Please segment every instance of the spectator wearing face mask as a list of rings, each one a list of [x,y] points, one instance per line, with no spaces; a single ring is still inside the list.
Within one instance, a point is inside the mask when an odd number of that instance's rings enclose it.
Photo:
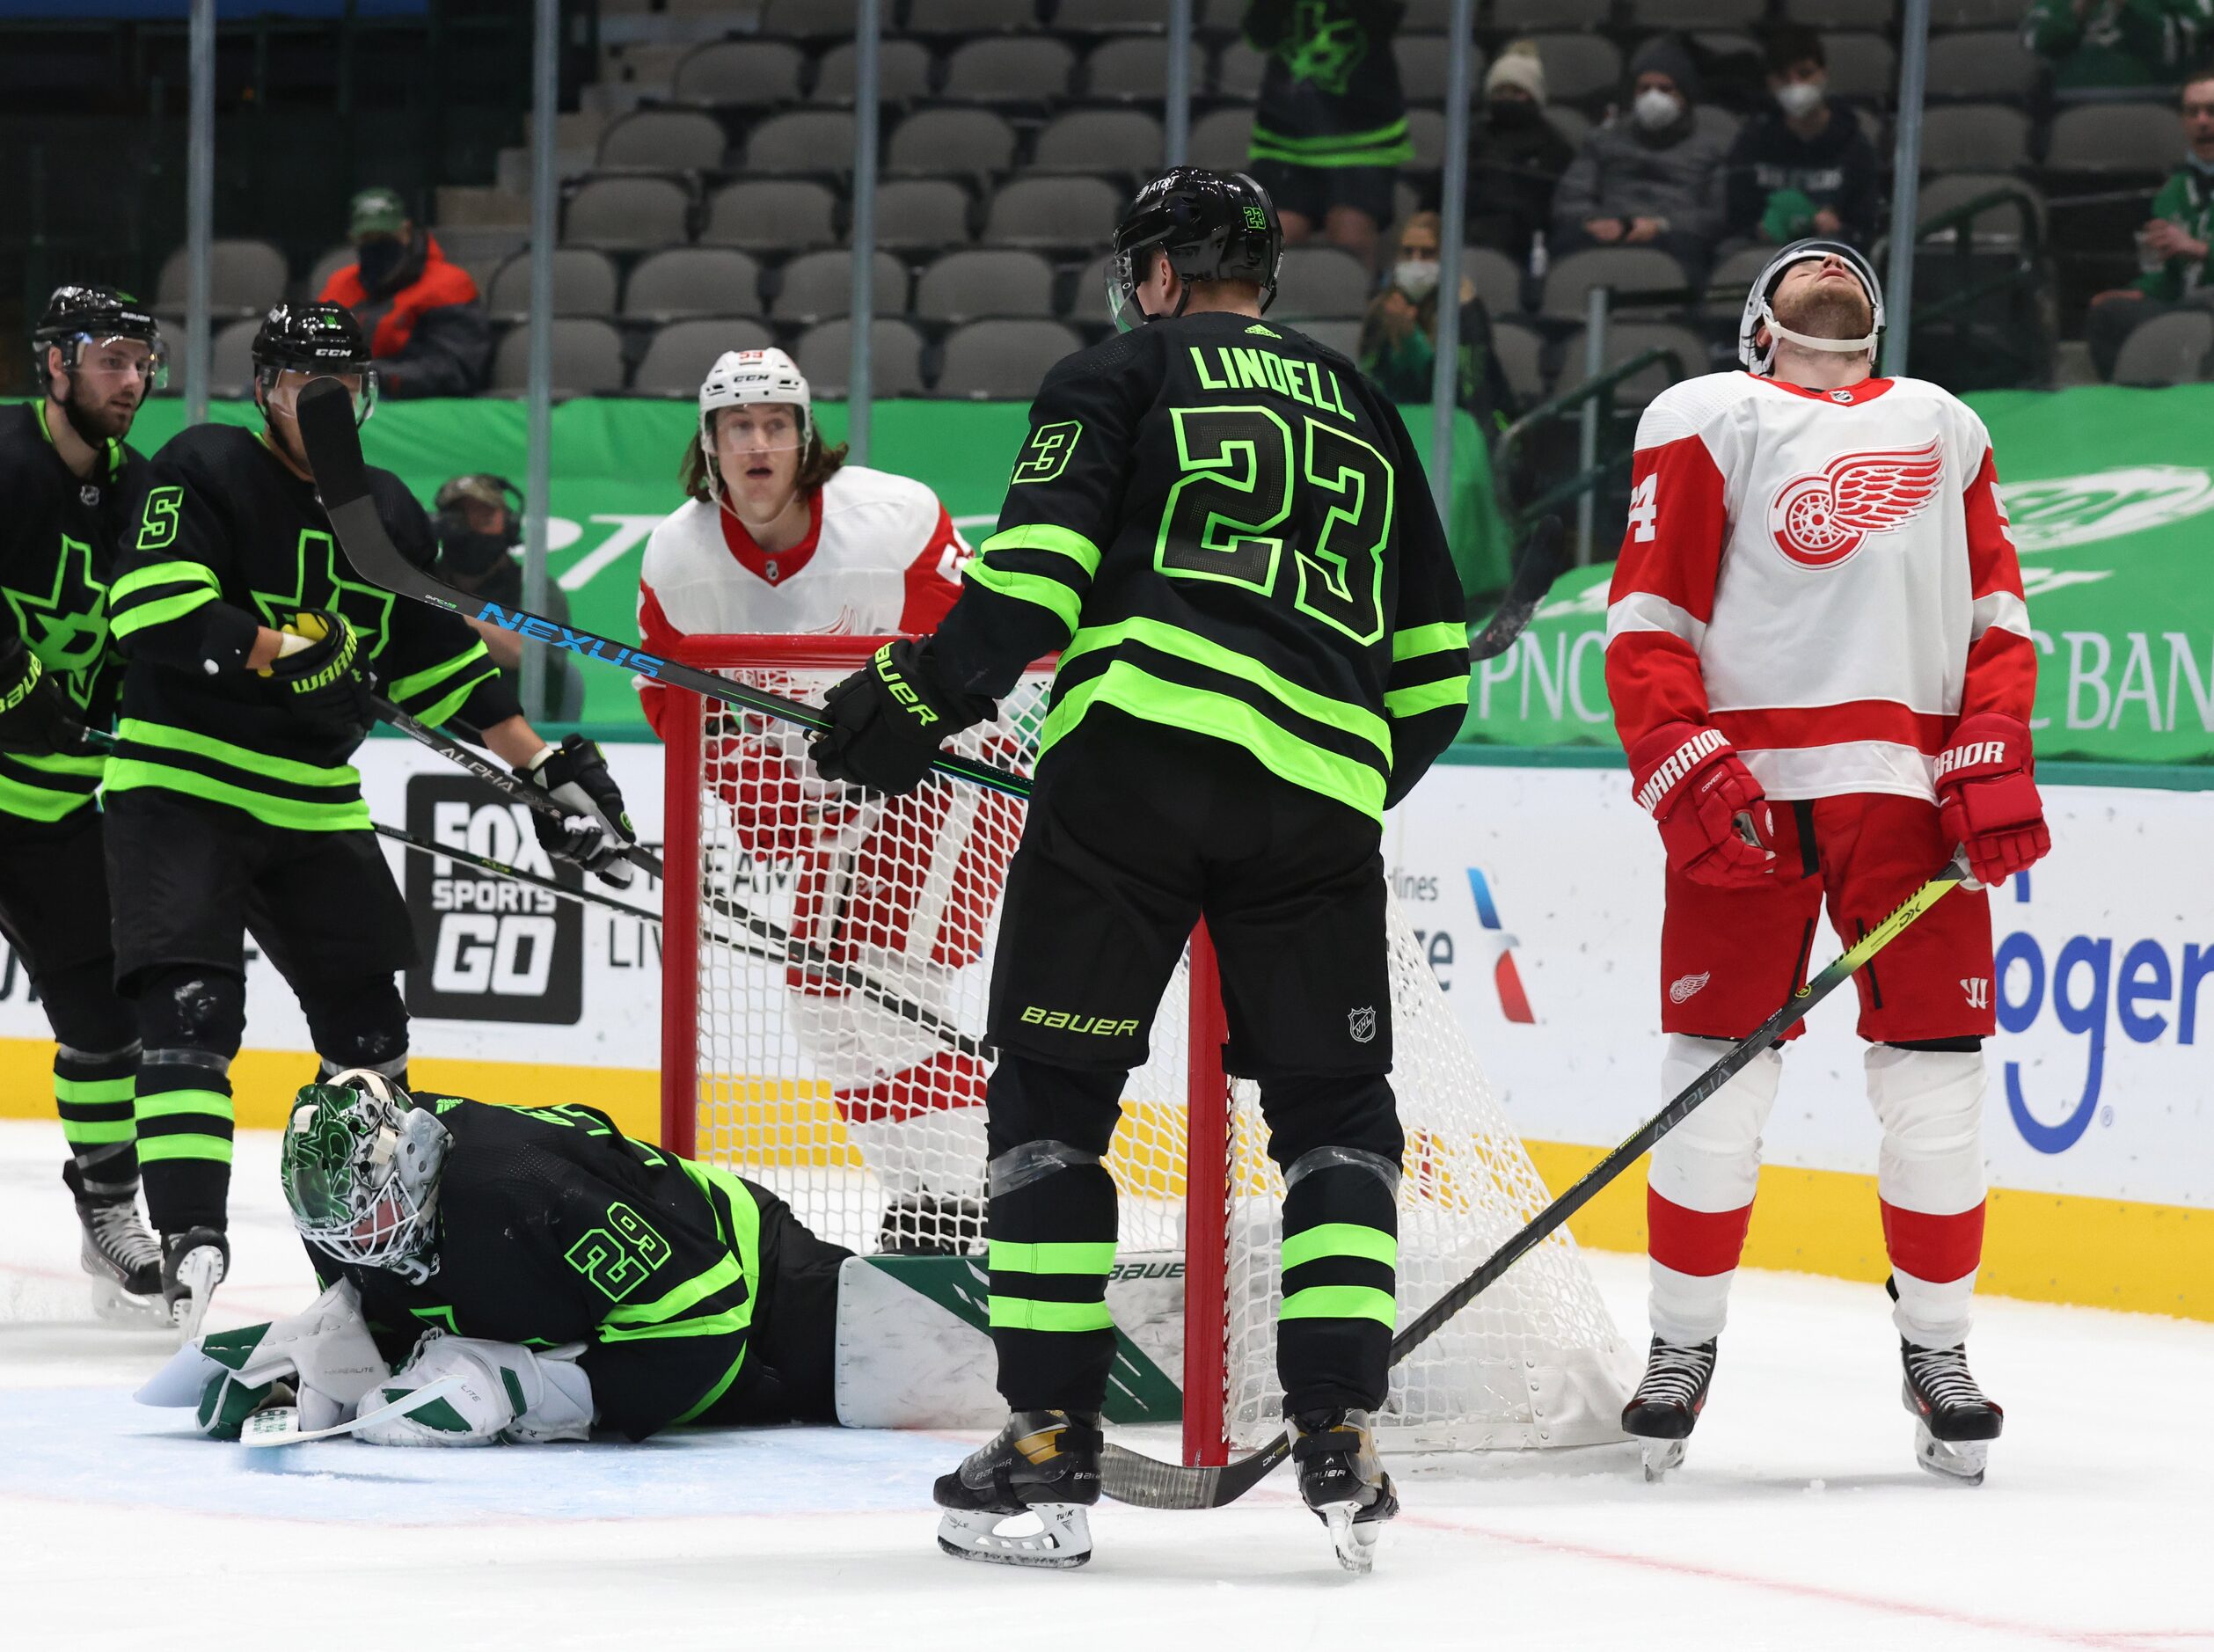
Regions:
[[[1768,84],[1776,107],[1743,127],[1728,155],[1727,191],[1728,233],[1779,245],[1812,236],[1840,238],[1865,249],[1872,240],[1877,208],[1878,158],[1853,110],[1828,101],[1825,54],[1818,33],[1801,26],[1779,27],[1767,45]]]
[[[1575,150],[1545,115],[1546,80],[1535,43],[1519,40],[1504,48],[1484,77],[1485,103],[1472,129],[1469,155],[1466,216],[1468,244],[1498,249],[1522,265],[1529,261],[1534,238],[1545,232],[1552,218],[1555,192],[1562,176],[1575,158]]]
[[[2189,62],[2214,40],[2214,7],[2206,0],[2029,0],[2022,22],[2024,45],[2052,66],[2054,89],[2062,92],[2174,84]]]
[[[380,397],[471,397],[483,388],[492,348],[490,325],[471,275],[446,259],[435,238],[412,223],[396,190],[373,186],[354,195],[350,208],[350,238],[355,245],[358,260],[334,272],[318,298],[347,305],[370,334]]]
[[[1593,245],[1653,245],[1674,254],[1694,282],[1701,279],[1722,227],[1725,143],[1719,135],[1699,128],[1692,107],[1699,92],[1699,76],[1687,49],[1673,36],[1656,36],[1640,48],[1630,63],[1629,108],[1590,135],[1554,194],[1552,250],[1556,255]]]
[[[2183,163],[2155,195],[2150,218],[2136,235],[2141,271],[2134,284],[2093,295],[2087,319],[2086,340],[2101,378],[2111,378],[2123,342],[2139,325],[2181,307],[2214,308],[2214,63],[2191,72],[2181,90],[2180,110],[2186,147]]]
[[[1400,230],[1383,286],[1364,316],[1358,349],[1359,366],[1395,402],[1428,403],[1433,390],[1441,267],[1440,216],[1426,211],[1413,214]],[[1460,283],[1459,355],[1457,398],[1488,438],[1496,435],[1511,415],[1514,399],[1493,347],[1491,318],[1465,276]]]
[[[522,494],[509,479],[492,473],[457,475],[435,493],[434,527],[440,549],[434,576],[464,592],[510,609],[523,606],[524,590],[522,567],[516,552],[522,540]],[[539,703],[525,708],[529,718],[544,721],[575,720],[581,713],[583,685],[578,670],[563,651],[546,649]],[[522,640],[515,633],[473,618],[470,622],[514,692],[522,693]],[[559,585],[549,582],[543,614],[558,624],[566,624],[570,610]]]

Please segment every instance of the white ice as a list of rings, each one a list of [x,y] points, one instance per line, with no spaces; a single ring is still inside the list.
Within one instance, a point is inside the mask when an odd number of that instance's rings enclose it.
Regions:
[[[807,1429],[669,1435],[647,1444],[391,1452],[343,1442],[256,1454],[200,1439],[186,1413],[136,1407],[128,1393],[166,1355],[160,1334],[105,1329],[90,1319],[54,1126],[0,1123],[0,1648],[161,1647],[308,1652],[442,1647],[806,1648],[1186,1648],[1392,1652],[1400,1648],[2108,1648],[2128,1652],[2214,1652],[2209,1395],[2214,1395],[2214,1325],[1987,1300],[1972,1345],[1977,1371],[2009,1413],[1983,1488],[1940,1482],[1914,1466],[1886,1303],[1877,1288],[1773,1273],[1741,1279],[1712,1402],[1682,1470],[1648,1487],[1626,1450],[1498,1463],[1398,1461],[1405,1505],[1370,1578],[1346,1576],[1282,1473],[1231,1509],[1179,1516],[1105,1506],[1093,1516],[1097,1558],[1079,1574],[1027,1574],[956,1561],[935,1550],[928,1484],[968,1444],[952,1436]],[[274,1194],[273,1139],[249,1133],[239,1141],[231,1231],[237,1270],[216,1300],[215,1324],[259,1320],[305,1303],[311,1287]],[[1602,1254],[1592,1266],[1621,1324],[1642,1323],[1640,1263]]]

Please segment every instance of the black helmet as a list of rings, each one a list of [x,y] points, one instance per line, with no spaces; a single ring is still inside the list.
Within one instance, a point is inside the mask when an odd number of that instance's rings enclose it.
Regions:
[[[1251,176],[1180,165],[1164,173],[1141,188],[1115,230],[1108,276],[1110,309],[1119,326],[1132,326],[1141,318],[1134,294],[1147,274],[1152,251],[1164,252],[1174,274],[1182,281],[1232,280],[1254,281],[1260,287],[1264,311],[1274,298],[1282,241],[1281,224],[1268,192]]]
[[[313,374],[359,376],[364,380],[357,420],[366,422],[376,399],[376,381],[369,340],[353,312],[341,303],[319,302],[303,304],[279,303],[267,313],[252,343],[252,358],[257,382],[266,398],[282,372],[289,370]]]
[[[33,334],[35,376],[42,391],[49,388],[47,348],[55,345],[62,348],[66,366],[75,368],[86,344],[117,337],[147,343],[150,350],[149,390],[159,390],[166,384],[167,356],[156,318],[130,295],[99,285],[67,284],[55,289]]]

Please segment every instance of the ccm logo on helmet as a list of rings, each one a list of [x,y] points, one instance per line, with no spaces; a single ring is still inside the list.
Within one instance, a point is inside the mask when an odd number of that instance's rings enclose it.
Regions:
[[[1635,802],[1650,815],[1670,788],[1700,762],[1728,743],[1721,731],[1712,728],[1701,731],[1670,755],[1655,770],[1635,795]]]
[[[1907,523],[1934,497],[1945,467],[1940,440],[1935,437],[1916,450],[1847,453],[1831,460],[1820,472],[1801,475],[1784,483],[1772,498],[1767,523],[1777,548],[1789,560],[1803,568],[1825,569],[1840,566],[1860,550],[1868,534],[1891,531]]]
[[[1935,764],[1933,779],[1941,780],[1955,771],[1984,764],[2004,764],[2008,760],[2006,744],[2002,740],[1974,742],[1949,749],[1940,756]]]

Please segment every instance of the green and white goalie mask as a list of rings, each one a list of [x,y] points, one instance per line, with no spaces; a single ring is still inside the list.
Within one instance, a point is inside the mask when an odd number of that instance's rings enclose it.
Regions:
[[[431,1247],[438,1180],[451,1138],[432,1109],[415,1107],[406,1092],[378,1072],[350,1069],[300,1089],[286,1128],[280,1166],[285,1196],[299,1233],[341,1261],[383,1268],[420,1282],[436,1270]]]

